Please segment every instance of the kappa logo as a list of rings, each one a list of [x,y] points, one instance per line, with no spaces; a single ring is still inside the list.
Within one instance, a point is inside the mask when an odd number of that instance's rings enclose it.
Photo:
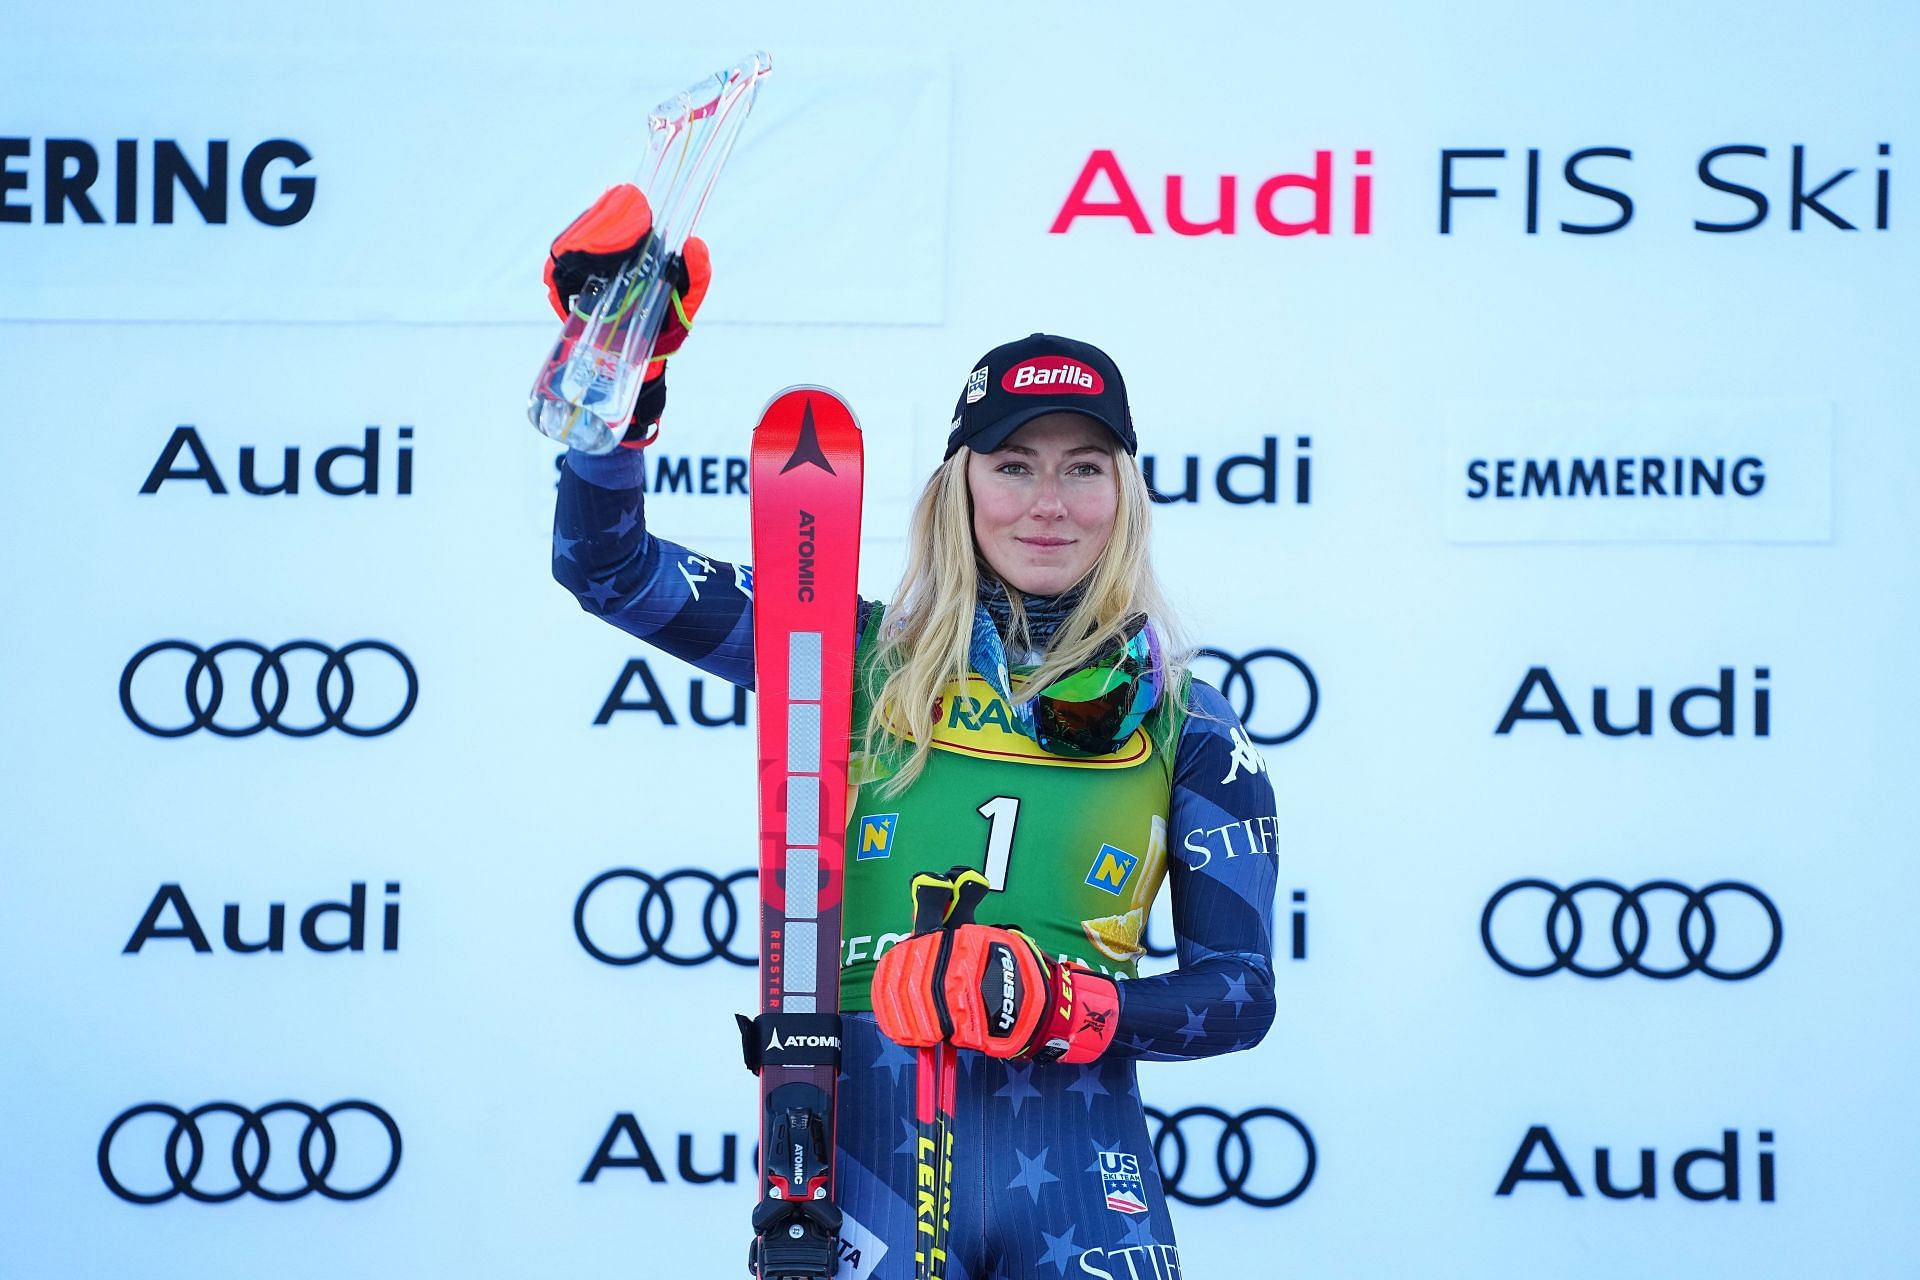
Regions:
[[[855,860],[874,860],[888,858],[891,853],[895,830],[898,822],[899,814],[883,814],[862,816]]]
[[[1085,880],[1086,884],[1115,896],[1120,896],[1138,863],[1138,859],[1134,855],[1109,844],[1102,844]]]
[[[1250,776],[1267,770],[1264,759],[1250,741],[1244,729],[1238,725],[1234,725],[1229,730],[1233,745],[1229,771],[1222,781],[1222,785],[1231,784],[1238,776],[1243,766]]]
[[[1002,389],[1021,394],[1038,394],[1058,392],[1098,395],[1104,391],[1104,381],[1096,371],[1079,361],[1060,356],[1042,356],[1025,361],[1008,370],[1001,379]]]
[[[1098,1168],[1102,1181],[1106,1205],[1110,1210],[1124,1214],[1143,1214],[1149,1212],[1144,1197],[1144,1186],[1138,1158],[1130,1153],[1102,1151],[1098,1153]]]
[[[965,398],[966,403],[976,403],[985,398],[988,393],[988,384],[989,370],[987,366],[981,366],[971,373],[966,387]]]

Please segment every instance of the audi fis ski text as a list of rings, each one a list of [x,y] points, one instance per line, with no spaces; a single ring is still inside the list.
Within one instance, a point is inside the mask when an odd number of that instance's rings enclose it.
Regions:
[[[1438,235],[1556,232],[1585,238],[1625,232],[1640,212],[1633,190],[1648,161],[1628,145],[1599,145],[1549,157],[1539,147],[1442,146],[1432,162],[1368,149],[1295,151],[1279,164],[1255,162],[1252,172],[1199,175],[1147,171],[1136,157],[1130,170],[1117,149],[1092,149],[1064,185],[1067,191],[1047,227],[1049,234],[1170,234],[1185,238],[1259,233],[1282,240],[1307,236],[1370,237],[1376,234],[1374,178],[1394,167],[1432,166],[1419,179],[1434,192]],[[1663,215],[1701,234],[1738,234],[1783,218],[1790,233],[1891,229],[1891,143],[1846,140],[1819,143],[1730,143],[1698,151],[1689,174],[1662,157],[1656,179],[1665,187],[1691,176],[1701,194]]]

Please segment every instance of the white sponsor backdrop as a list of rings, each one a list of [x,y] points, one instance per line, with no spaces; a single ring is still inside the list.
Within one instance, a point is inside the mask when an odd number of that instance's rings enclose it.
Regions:
[[[6,1275],[296,1276],[738,1274],[746,1239],[752,1084],[723,1013],[751,1003],[751,970],[725,963],[611,966],[592,959],[569,922],[596,874],[747,866],[749,732],[694,723],[691,672],[580,613],[547,575],[553,452],[521,415],[534,367],[552,335],[537,273],[545,240],[636,152],[647,106],[756,46],[777,64],[705,225],[718,282],[696,338],[677,363],[663,455],[723,488],[761,403],[801,380],[845,392],[869,445],[867,594],[885,595],[898,571],[907,502],[936,457],[957,389],[980,350],[1044,328],[1105,345],[1127,372],[1145,450],[1167,492],[1156,552],[1199,641],[1237,656],[1283,649],[1312,672],[1318,703],[1303,731],[1266,751],[1280,799],[1279,1019],[1260,1049],[1230,1059],[1147,1068],[1147,1097],[1164,1109],[1281,1107],[1311,1131],[1318,1165],[1303,1193],[1277,1208],[1176,1206],[1183,1274],[1305,1276],[1913,1275],[1916,14],[1905,4],[1784,17],[1751,6],[1625,4],[1563,18],[1504,6],[983,6],[922,19],[892,9],[659,11],[611,25],[603,5],[11,12],[0,44],[0,348],[12,422],[1,436],[0,1198]],[[385,1109],[405,1151],[391,1182],[364,1199],[117,1198],[96,1152],[129,1107],[363,1100]],[[122,674],[147,646],[380,640],[405,654],[418,682],[413,710],[390,733],[155,737],[122,710]],[[1542,933],[1551,898],[1502,885],[1753,885],[1780,914],[1779,953],[1754,977],[1505,972],[1550,961]],[[685,491],[652,500],[655,525],[718,557],[744,554],[745,498]],[[185,193],[159,223],[151,181],[165,141],[205,180],[214,140],[227,142],[226,221],[210,224]],[[1300,669],[1271,654],[1234,697],[1277,739],[1309,706]],[[1710,964],[1737,969],[1765,954],[1771,926],[1738,890],[1711,898]],[[1764,485],[1644,496],[1647,459],[1759,460]],[[161,651],[126,679],[126,704],[159,726],[183,724],[187,656]],[[166,1189],[162,1117],[128,1121],[108,1169],[136,1195]],[[364,1187],[384,1168],[386,1141],[366,1112],[339,1112],[331,1186]],[[310,159],[266,165],[256,204],[289,208],[283,177],[312,180],[300,220],[270,226],[248,211],[245,158],[264,142],[297,142]],[[365,887],[364,950],[323,952],[301,939],[307,909]],[[406,681],[391,658],[351,654],[351,724],[400,710]],[[1273,1197],[1299,1182],[1303,1154],[1274,1126],[1253,1130],[1245,1191]],[[1675,1185],[1689,1149],[1737,1149],[1738,1200],[1693,1201]],[[163,885],[179,885],[211,950],[176,937],[123,952]],[[377,493],[330,494],[319,456],[378,429]],[[169,442],[190,424],[228,492],[182,477],[142,493]],[[630,659],[645,658],[676,724],[646,709],[594,724]],[[663,1179],[626,1166],[582,1180],[622,1113],[645,1134]],[[1647,895],[1646,967],[1676,966],[1683,897]],[[1520,496],[1554,462],[1605,461],[1605,495]],[[1583,890],[1576,962],[1614,956],[1609,892]],[[268,1190],[301,1185],[297,1114],[274,1113]],[[254,662],[224,658],[216,725],[245,724]],[[235,954],[221,934],[237,903],[242,939],[285,903],[285,950]],[[213,1113],[199,1187],[231,1188],[232,1116]],[[320,655],[290,654],[289,723],[312,723]],[[1230,175],[1233,234],[1179,235],[1166,208],[1179,176],[1187,223],[1214,221]],[[1197,1125],[1183,1187],[1219,1190],[1211,1131]],[[56,190],[96,158],[98,224]],[[1322,151],[1328,232],[1282,237],[1262,223],[1311,221]],[[1616,1200],[1596,1178],[1603,1147],[1614,1186],[1634,1185],[1651,1149],[1656,1194]],[[299,448],[298,493],[256,496]],[[692,895],[670,945],[705,950]],[[1088,164],[1087,215],[1051,233]],[[1717,1189],[1719,1165],[1688,1161],[1688,1186]],[[321,912],[315,937],[347,937],[345,912]],[[365,463],[341,456],[325,472],[351,488]]]

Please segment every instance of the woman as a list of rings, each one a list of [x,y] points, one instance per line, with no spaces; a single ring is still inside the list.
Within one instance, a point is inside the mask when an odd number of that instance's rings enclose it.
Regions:
[[[887,1248],[859,1272],[891,1280],[913,1275],[913,1045],[949,1040],[959,1046],[949,1275],[1175,1277],[1179,1260],[1135,1081],[1134,1061],[1207,1057],[1256,1045],[1272,1021],[1273,794],[1263,763],[1220,693],[1186,674],[1147,554],[1150,505],[1119,369],[1095,346],[1038,333],[992,350],[977,363],[960,395],[943,464],[928,481],[912,516],[908,567],[891,604],[860,602],[842,965],[843,1039],[838,1174],[843,1212]],[[555,524],[554,573],[591,612],[716,676],[752,686],[751,577],[647,532],[637,446],[596,457],[570,452],[562,470]],[[963,865],[982,872],[990,890],[977,916],[1015,927],[979,926],[959,939],[911,938],[912,877]],[[605,199],[557,240],[548,276],[557,308],[611,244],[637,244],[647,227],[630,219],[610,232]],[[1146,915],[1163,879],[1171,879],[1179,969],[1159,977],[1136,977]],[[677,349],[707,287],[707,251],[695,240],[662,350]],[[659,375],[644,390],[628,443],[649,443],[665,398]],[[983,984],[993,1000],[961,1009],[947,994]]]

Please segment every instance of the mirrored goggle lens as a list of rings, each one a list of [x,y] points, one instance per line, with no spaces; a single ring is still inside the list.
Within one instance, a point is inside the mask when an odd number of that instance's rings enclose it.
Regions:
[[[1162,676],[1152,632],[1143,628],[1110,660],[1060,679],[1047,687],[1035,698],[1035,721],[1041,746],[1063,754],[1095,755],[1111,753],[1137,729],[1160,699]]]
[[[1129,681],[1098,698],[1081,701],[1058,701],[1043,695],[1036,703],[1035,720],[1040,745],[1049,750],[1064,754],[1099,755],[1114,751],[1144,720],[1144,712],[1134,713],[1137,691],[1134,682]]]

